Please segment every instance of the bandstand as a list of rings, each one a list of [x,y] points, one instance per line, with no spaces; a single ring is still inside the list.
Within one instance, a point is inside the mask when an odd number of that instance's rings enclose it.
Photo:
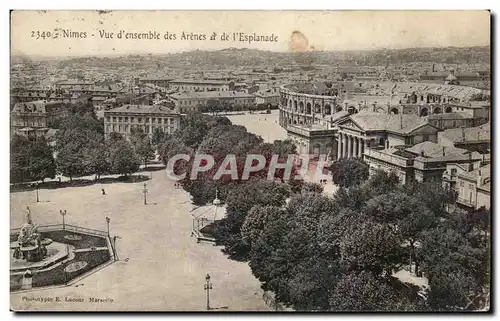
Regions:
[[[209,205],[197,207],[191,210],[190,214],[192,218],[192,227],[191,236],[196,237],[197,242],[203,241],[212,243],[214,245],[216,244],[215,231],[215,222],[217,219],[221,219],[225,216],[226,210],[224,206],[221,206],[221,202],[216,195],[216,197],[213,202]]]

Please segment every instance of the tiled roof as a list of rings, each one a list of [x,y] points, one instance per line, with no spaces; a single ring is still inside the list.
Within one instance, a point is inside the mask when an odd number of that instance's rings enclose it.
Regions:
[[[197,99],[226,98],[251,98],[255,96],[243,92],[233,91],[209,91],[207,92],[199,92],[179,93],[175,93],[171,95],[172,98],[177,99],[194,99],[199,98]]]
[[[219,80],[215,80],[195,79],[176,79],[174,80],[173,80],[169,83],[176,83],[195,84],[206,84],[219,85],[223,85],[228,84],[228,82]]]
[[[405,149],[405,151],[409,152],[415,155],[417,160],[426,161],[455,161],[466,160],[470,159],[477,160],[481,159],[482,157],[479,153],[475,152],[470,153],[470,157],[467,150],[454,147],[445,146],[435,143],[428,141],[426,141]]]
[[[126,105],[106,111],[104,112],[106,113],[112,113],[110,112],[117,113],[132,113],[155,114],[160,113],[167,114],[177,114],[177,113],[174,108],[164,107],[166,106],[154,105],[153,106],[147,105]]]
[[[490,124],[489,122],[485,124],[477,127],[465,128],[457,128],[445,130],[440,134],[449,140],[453,142],[476,141],[491,141],[491,135]]]
[[[365,130],[386,130],[399,133],[409,133],[419,127],[429,123],[424,119],[412,114],[401,114],[397,115],[363,111],[356,114],[351,115],[351,119]]]

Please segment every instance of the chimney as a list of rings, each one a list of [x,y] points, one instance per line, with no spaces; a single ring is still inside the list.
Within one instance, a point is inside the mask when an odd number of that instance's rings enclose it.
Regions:
[[[478,186],[482,185],[482,181],[483,181],[481,170],[479,169],[477,180],[477,186]]]
[[[446,156],[445,153],[445,148],[443,145],[442,150],[442,155],[445,156]]]
[[[422,157],[425,157],[425,153],[423,149],[420,153],[421,158]]]

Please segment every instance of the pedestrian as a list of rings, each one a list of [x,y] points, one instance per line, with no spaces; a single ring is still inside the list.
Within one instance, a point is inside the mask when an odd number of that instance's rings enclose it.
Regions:
[[[103,188],[100,190],[102,191],[102,195],[106,195],[105,189]]]

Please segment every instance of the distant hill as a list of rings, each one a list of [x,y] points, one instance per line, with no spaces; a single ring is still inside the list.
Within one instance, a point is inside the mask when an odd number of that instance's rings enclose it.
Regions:
[[[301,65],[322,64],[337,64],[380,65],[416,62],[453,63],[490,63],[490,46],[460,48],[455,47],[437,48],[424,48],[390,49],[358,51],[322,51],[299,53],[265,51],[254,49],[242,49],[230,48],[217,51],[203,51],[199,50],[170,54],[155,54],[102,57],[77,57],[53,58],[51,59],[64,60],[64,64],[81,63],[97,66],[106,66],[111,63],[116,66],[128,66],[133,65],[137,67],[143,64],[150,65],[154,63],[176,65],[188,65],[195,66],[200,65],[235,66],[262,65],[278,65],[297,64]],[[12,61],[26,61],[27,57],[17,57],[13,56]],[[32,57],[28,58],[35,60],[42,60],[42,57]],[[43,60],[49,60],[46,56]]]

